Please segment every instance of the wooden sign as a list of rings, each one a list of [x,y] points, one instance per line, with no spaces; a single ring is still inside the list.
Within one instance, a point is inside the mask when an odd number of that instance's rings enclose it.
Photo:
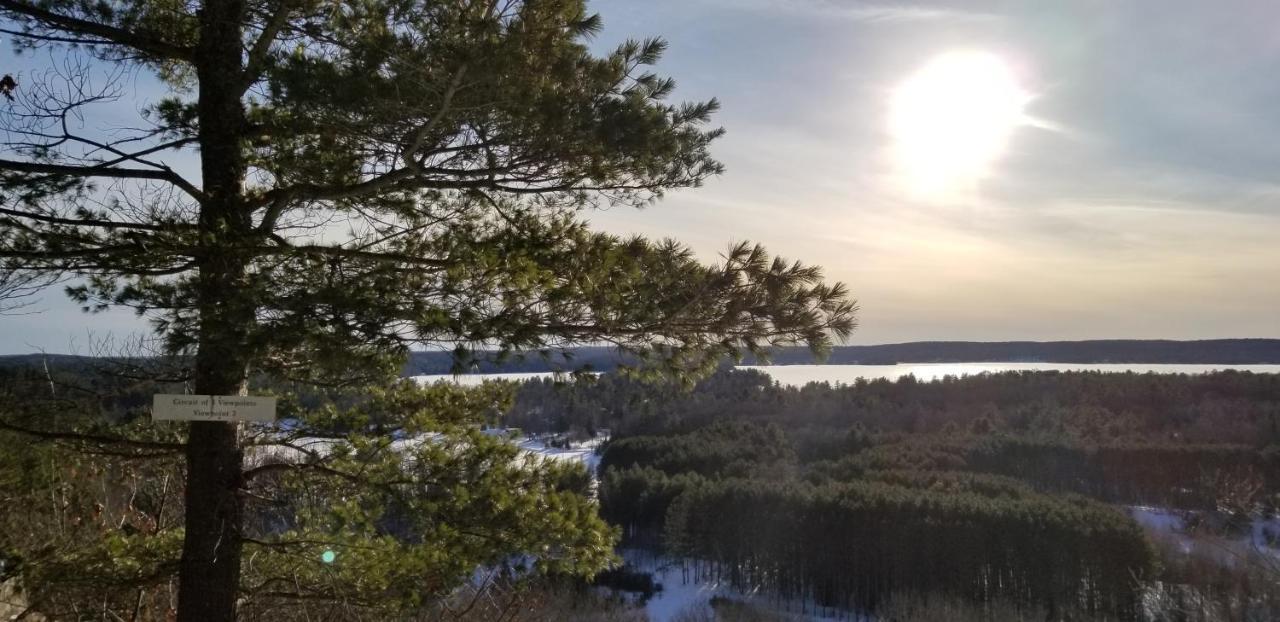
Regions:
[[[156,421],[166,420],[175,421],[241,421],[270,422],[275,420],[276,406],[276,397],[186,395],[156,394],[153,403],[152,419]]]

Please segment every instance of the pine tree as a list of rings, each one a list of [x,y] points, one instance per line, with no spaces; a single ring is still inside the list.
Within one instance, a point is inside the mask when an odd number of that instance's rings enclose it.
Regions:
[[[718,266],[701,264],[678,242],[619,238],[589,231],[579,214],[584,207],[646,204],[675,189],[696,186],[722,169],[707,151],[721,130],[705,127],[717,103],[667,104],[674,83],[649,71],[665,49],[661,39],[627,42],[610,54],[596,57],[585,44],[601,23],[579,0],[390,0],[48,1],[0,0],[2,25],[20,48],[59,47],[67,59],[43,78],[23,77],[13,105],[0,114],[8,137],[0,163],[0,257],[9,271],[79,278],[69,292],[88,309],[130,305],[149,317],[168,354],[189,362],[183,378],[196,394],[243,394],[252,375],[330,384],[366,383],[393,375],[413,344],[454,347],[461,364],[480,345],[509,351],[548,349],[575,343],[612,343],[670,371],[706,370],[726,355],[783,342],[806,342],[820,351],[852,329],[854,308],[842,286],[824,284],[817,269],[769,258],[760,247],[736,245]],[[180,565],[179,620],[227,620],[235,617],[245,516],[242,431],[233,423],[191,423],[186,441],[185,534]],[[156,77],[169,94],[146,108],[137,123],[120,123],[97,111],[142,73]]]

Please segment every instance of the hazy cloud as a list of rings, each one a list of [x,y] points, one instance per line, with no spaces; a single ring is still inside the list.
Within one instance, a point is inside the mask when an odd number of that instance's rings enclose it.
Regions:
[[[1274,112],[1280,89],[1273,69],[1280,64],[1280,6],[1270,0],[1156,0],[847,2],[838,0],[603,0],[590,5],[604,16],[605,30],[595,44],[607,49],[625,37],[663,35],[672,45],[659,70],[678,79],[677,99],[719,98],[725,107],[715,120],[729,131],[713,150],[729,169],[723,177],[642,211],[612,210],[589,216],[598,228],[685,240],[710,261],[735,240],[757,240],[780,254],[825,266],[827,275],[849,283],[864,309],[855,341],[865,343],[936,339],[1062,339],[1067,338],[1280,336],[1274,310],[1280,307],[1280,117]],[[888,160],[887,103],[895,86],[932,58],[952,50],[981,50],[1004,58],[1033,97],[1025,113],[1037,122],[1015,130],[1005,152],[971,194],[935,204],[916,201],[896,187]],[[0,319],[0,351],[28,351],[27,343],[62,350],[76,313],[55,309],[45,318]],[[121,316],[87,317],[85,323],[118,332],[139,324]]]
[[[999,15],[925,3],[879,3],[844,0],[710,0],[722,6],[743,9],[780,11],[869,22],[884,22],[934,20],[944,19],[949,20],[994,19]]]

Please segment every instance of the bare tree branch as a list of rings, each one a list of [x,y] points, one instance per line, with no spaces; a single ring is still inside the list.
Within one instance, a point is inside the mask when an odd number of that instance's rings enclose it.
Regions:
[[[435,259],[403,254],[378,251],[367,251],[334,246],[310,245],[301,246],[285,246],[278,249],[264,247],[262,254],[293,253],[300,253],[340,258],[358,259],[384,263],[398,263],[421,266],[444,268],[456,265],[456,262],[445,259]]]
[[[31,299],[49,286],[60,280],[61,275],[56,273],[36,272],[0,267],[0,315],[19,315],[30,312],[30,308],[36,301]]]
[[[9,160],[0,160],[0,170],[10,170],[18,172],[87,177],[100,177],[130,179],[147,179],[168,182],[182,189],[193,198],[200,200],[204,194],[191,183],[171,170],[150,170],[123,168],[105,165],[86,166],[40,163]]]
[[[133,229],[159,232],[169,230],[174,226],[168,226],[151,224],[80,218],[66,218],[0,207],[0,215],[4,215],[52,224],[110,229]],[[175,225],[179,227],[184,225]]]
[[[32,32],[23,31],[4,28],[0,28],[0,33],[23,38],[56,43],[66,43],[82,45],[96,45],[105,43],[101,39],[97,39],[78,37],[66,37],[51,35],[45,35]]]

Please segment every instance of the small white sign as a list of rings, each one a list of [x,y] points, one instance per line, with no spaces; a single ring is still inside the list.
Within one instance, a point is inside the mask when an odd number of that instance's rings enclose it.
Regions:
[[[153,420],[190,421],[243,421],[270,422],[275,420],[276,406],[276,397],[186,395],[157,394],[154,398],[152,416]]]

